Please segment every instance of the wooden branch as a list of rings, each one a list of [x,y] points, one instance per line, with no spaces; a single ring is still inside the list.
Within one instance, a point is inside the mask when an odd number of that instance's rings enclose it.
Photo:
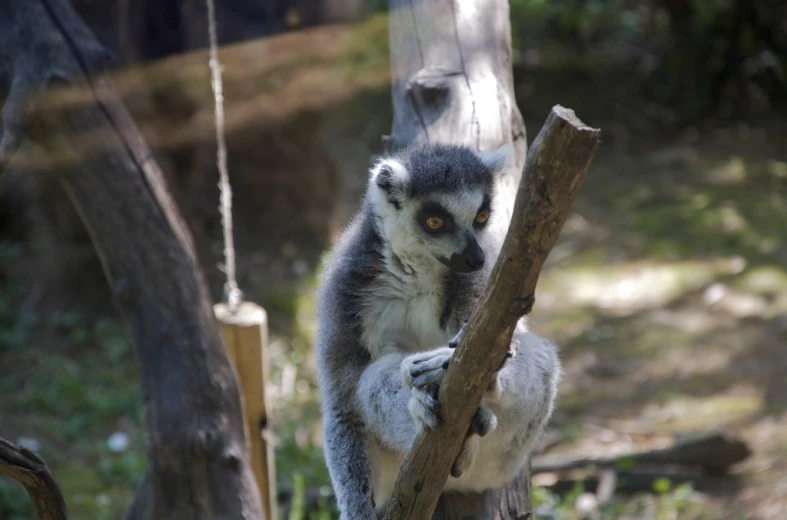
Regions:
[[[497,214],[504,216],[495,220],[493,232],[505,234],[513,210],[515,194],[521,177],[527,148],[525,125],[514,97],[509,2],[505,0],[389,0],[389,30],[394,121],[391,134],[383,139],[385,151],[393,151],[418,141],[427,141],[463,144],[477,150],[493,150],[506,143],[511,143],[516,152],[498,186]],[[435,517],[447,520],[465,519],[469,513],[476,519],[514,520],[530,513],[529,474],[526,466],[518,478],[506,488],[484,493],[446,493]]]
[[[425,433],[417,439],[400,472],[393,495],[385,514],[386,519],[423,519],[431,516],[473,416],[479,405],[484,391],[503,362],[517,321],[533,307],[536,283],[542,266],[571,210],[583,178],[600,140],[600,132],[585,125],[568,109],[555,105],[529,152],[515,201],[513,219],[501,252],[490,278],[490,282],[468,324],[440,389],[439,398],[441,405],[443,425],[434,431]]]
[[[60,488],[45,462],[32,451],[20,446],[15,445],[4,439],[0,438],[0,472],[7,474],[24,486],[33,504],[38,520],[67,520],[66,506]]]
[[[105,53],[66,0],[3,0],[0,4],[0,67],[13,64],[12,68],[0,71],[0,77],[17,81],[32,70],[28,83],[42,95],[36,123],[66,190],[89,231],[118,304],[128,322],[141,373],[148,438],[148,470],[127,518],[155,518],[180,519],[211,518],[234,519],[263,518],[260,497],[249,462],[238,384],[213,315],[209,296],[192,244],[190,234],[175,205],[153,156],[106,76],[98,68]]]
[[[623,465],[676,465],[701,468],[709,473],[724,473],[733,465],[744,460],[750,456],[751,450],[746,442],[737,434],[728,430],[715,430],[708,432],[702,432],[681,438],[670,447],[642,452],[625,454],[612,457],[567,459],[551,461],[543,460],[534,462],[532,469],[533,474],[562,471],[590,466],[605,467],[617,467]]]

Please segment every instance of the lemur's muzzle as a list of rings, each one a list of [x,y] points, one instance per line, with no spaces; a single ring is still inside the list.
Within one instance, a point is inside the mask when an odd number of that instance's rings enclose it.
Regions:
[[[485,259],[484,253],[477,241],[473,238],[469,238],[466,247],[460,252],[454,253],[447,261],[441,259],[442,263],[454,271],[461,273],[467,273],[475,271],[483,267]]]

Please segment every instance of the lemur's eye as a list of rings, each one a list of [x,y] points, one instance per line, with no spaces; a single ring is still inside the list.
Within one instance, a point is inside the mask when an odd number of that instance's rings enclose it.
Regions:
[[[485,223],[488,219],[490,215],[490,211],[487,209],[482,209],[477,215],[475,219],[475,222],[479,224]]]
[[[427,227],[432,230],[437,230],[441,229],[444,225],[444,221],[441,217],[432,216],[426,218],[425,222]]]

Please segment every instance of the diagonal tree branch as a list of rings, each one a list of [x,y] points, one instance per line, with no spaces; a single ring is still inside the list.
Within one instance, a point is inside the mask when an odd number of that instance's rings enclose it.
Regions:
[[[517,321],[531,310],[537,281],[543,264],[556,241],[563,224],[570,213],[579,188],[600,140],[600,131],[587,126],[578,119],[572,110],[555,105],[529,151],[517,194],[510,228],[488,286],[466,328],[440,390],[439,396],[444,424],[436,430],[423,434],[417,439],[400,472],[393,495],[385,514],[386,520],[431,518],[449,473],[450,467],[458,454],[474,413],[480,404],[483,393],[504,361]]]
[[[7,474],[24,486],[33,504],[38,520],[67,520],[66,506],[58,484],[44,461],[33,452],[23,447],[15,445],[7,440],[0,438],[0,472]]]

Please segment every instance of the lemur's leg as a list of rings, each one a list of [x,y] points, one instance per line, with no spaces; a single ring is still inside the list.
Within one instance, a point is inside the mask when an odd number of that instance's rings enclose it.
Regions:
[[[522,447],[529,449],[536,437],[540,435],[553,410],[561,369],[555,345],[549,341],[528,331],[522,319],[514,332],[510,351],[512,354],[498,373],[482,402],[493,411],[507,410],[506,416],[512,418],[512,427],[525,433],[514,437],[514,444],[521,443]]]
[[[552,411],[560,370],[556,349],[552,343],[527,331],[524,319],[516,327],[505,363],[493,379],[475,416],[464,447],[452,469],[452,475],[457,477],[472,466],[477,440],[473,438],[473,434],[487,434],[497,426],[497,417],[502,411],[508,419],[503,427],[514,429],[512,453],[528,452],[533,440],[540,434]],[[402,374],[406,383],[415,390],[427,387],[436,398],[436,390],[445,374],[453,350],[451,346],[409,356],[402,362]],[[420,401],[410,401],[411,411],[416,418],[437,416],[436,407],[424,410]],[[450,343],[456,346],[458,337]]]

